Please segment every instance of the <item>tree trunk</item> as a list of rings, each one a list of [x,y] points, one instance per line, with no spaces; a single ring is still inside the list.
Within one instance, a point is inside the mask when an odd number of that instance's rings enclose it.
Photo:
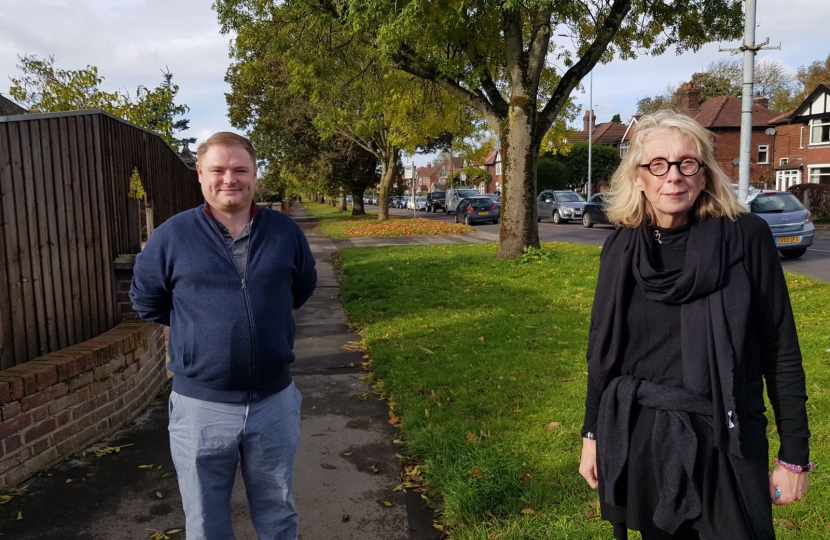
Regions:
[[[539,146],[533,139],[536,116],[535,105],[532,100],[518,96],[511,101],[509,117],[501,122],[500,136],[502,145],[502,172],[504,180],[500,240],[497,258],[513,259],[523,254],[525,246],[539,247],[538,224],[536,202],[537,166],[539,151]]]
[[[351,216],[357,216],[366,214],[364,207],[364,203],[363,199],[365,191],[365,188],[352,188],[351,193],[353,201],[352,212]]]
[[[347,207],[345,191],[341,188],[340,188],[338,200],[338,210],[342,212],[346,212],[347,211]]]
[[[399,151],[396,148],[392,147],[382,152],[381,158],[381,178],[378,202],[378,221],[389,220],[389,197],[394,176]]]

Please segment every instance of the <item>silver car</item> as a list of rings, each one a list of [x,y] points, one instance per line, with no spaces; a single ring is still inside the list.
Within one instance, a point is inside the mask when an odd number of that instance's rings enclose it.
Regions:
[[[809,246],[813,244],[815,228],[809,213],[792,193],[784,191],[764,190],[759,190],[750,194],[747,201],[751,212],[764,219],[770,225],[779,253],[786,258],[796,258],[801,257]]]
[[[559,191],[546,190],[541,192],[537,198],[537,202],[538,222],[545,218],[550,218],[555,224],[566,223],[570,220],[582,220],[583,210],[586,202],[584,198],[576,192],[563,190]]]

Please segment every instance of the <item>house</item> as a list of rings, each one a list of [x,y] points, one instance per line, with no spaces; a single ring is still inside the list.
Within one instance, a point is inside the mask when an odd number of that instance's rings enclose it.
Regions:
[[[0,94],[0,116],[6,116],[19,115],[28,113],[28,110],[20,106],[13,101]]]
[[[742,109],[742,101],[732,96],[720,96],[707,99],[700,103],[700,91],[694,82],[683,85],[681,107],[678,111],[694,119],[705,128],[714,134],[715,159],[733,183],[738,183],[738,162],[740,150],[740,137]],[[773,137],[768,131],[770,124],[780,114],[767,108],[769,100],[758,95],[753,98],[750,173],[750,184],[765,187],[773,182],[775,174],[773,167],[772,153]]]
[[[485,158],[483,167],[490,175],[492,179],[489,185],[479,186],[479,190],[483,193],[501,193],[503,189],[504,183],[502,164],[502,149],[498,146],[490,151]]]
[[[830,84],[820,84],[796,110],[773,118],[769,123],[772,127],[771,144],[771,159],[775,180],[775,189],[785,190],[793,185],[804,183],[830,184]]]
[[[583,117],[583,129],[579,131],[572,137],[568,139],[568,142],[587,142],[590,128],[591,140],[592,144],[598,144],[607,145],[619,149],[628,128],[626,125],[613,122],[607,122],[596,124],[596,116],[594,111],[587,111]]]

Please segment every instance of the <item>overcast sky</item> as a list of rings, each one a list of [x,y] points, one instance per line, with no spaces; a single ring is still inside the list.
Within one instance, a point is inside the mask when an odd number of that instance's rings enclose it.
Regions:
[[[167,67],[174,75],[173,81],[181,87],[177,102],[189,105],[190,135],[202,140],[215,131],[232,130],[226,116],[225,94],[230,89],[223,79],[229,63],[228,46],[231,36],[221,34],[209,0],[0,0],[0,93],[7,94],[11,84],[9,77],[18,75],[17,56],[25,54],[54,55],[58,68],[79,69],[93,64],[104,78],[103,89],[125,89],[134,94],[137,85],[156,87],[161,81],[161,71]],[[625,122],[635,112],[637,99],[663,93],[667,85],[685,80],[712,61],[731,58],[729,54],[718,52],[719,46],[726,48],[741,45],[736,43],[708,44],[698,52],[676,56],[672,51],[660,57],[645,57],[626,62],[617,61],[595,68],[593,79],[593,101],[598,123],[608,121],[619,113]],[[763,42],[768,36],[771,45],[782,44],[782,50],[760,51],[757,59],[772,58],[793,70],[818,60],[823,61],[830,53],[827,27],[830,22],[830,0],[758,0],[756,42]],[[574,94],[584,111],[588,105],[587,83],[584,93]],[[431,157],[417,155],[414,160],[419,165],[425,164]]]

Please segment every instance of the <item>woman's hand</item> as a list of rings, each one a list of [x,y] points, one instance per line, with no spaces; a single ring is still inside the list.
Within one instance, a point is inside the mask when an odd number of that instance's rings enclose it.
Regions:
[[[773,503],[777,505],[783,505],[802,499],[808,487],[808,473],[804,472],[798,473],[790,471],[780,465],[776,464],[769,478],[769,485],[770,495]],[[776,489],[780,489],[780,497],[776,498]],[[583,445],[583,461],[585,452]]]
[[[583,438],[583,446],[579,471],[581,475],[592,489],[597,489],[598,485],[597,466],[596,440]]]

